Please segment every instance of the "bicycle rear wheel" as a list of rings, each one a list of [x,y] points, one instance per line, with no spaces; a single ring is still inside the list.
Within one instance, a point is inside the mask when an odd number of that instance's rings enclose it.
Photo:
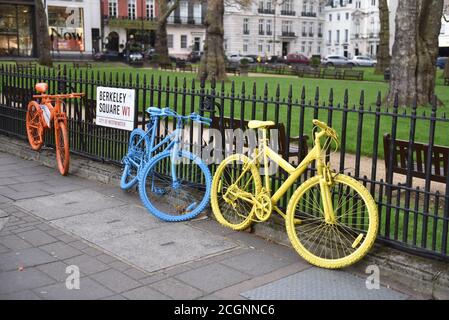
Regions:
[[[60,172],[63,176],[67,175],[69,170],[70,155],[69,148],[69,140],[68,133],[66,125],[64,121],[59,121],[58,125],[55,125],[55,130],[56,152],[56,156],[58,168]]]
[[[211,197],[211,203],[213,212],[218,222],[223,225],[237,231],[245,230],[252,224],[255,213],[254,204],[237,196],[239,193],[244,192],[251,194],[255,197],[261,192],[262,184],[260,175],[258,169],[254,164],[250,164],[250,160],[246,155],[236,154],[225,159],[218,167],[213,179]]]
[[[323,204],[319,176],[313,177],[302,184],[296,191],[288,204],[286,222],[287,233],[294,248],[305,260],[319,267],[333,269],[346,267],[355,263],[364,257],[374,244],[378,229],[378,214],[375,202],[368,190],[357,181],[350,177],[343,175],[338,175],[334,178],[334,182],[329,188],[336,220],[334,224],[325,221]]]
[[[127,154],[124,159],[125,164],[121,178],[120,187],[124,190],[130,189],[137,184],[138,180],[138,171],[142,161],[145,155],[149,153],[149,139],[145,131],[139,128],[133,130],[130,136],[130,140],[128,146],[128,150]]]
[[[43,119],[42,111],[40,105],[35,101],[30,101],[27,111],[26,116],[26,127],[28,140],[32,149],[36,151],[40,150],[44,142],[44,128],[42,123]]]
[[[209,202],[211,183],[211,174],[205,163],[198,157],[186,151],[179,151],[179,159],[173,161],[170,151],[166,151],[157,155],[149,162],[145,165],[140,176],[139,187],[139,195],[145,207],[155,216],[165,221],[182,221],[194,218],[203,210]],[[177,181],[173,183],[173,172]]]

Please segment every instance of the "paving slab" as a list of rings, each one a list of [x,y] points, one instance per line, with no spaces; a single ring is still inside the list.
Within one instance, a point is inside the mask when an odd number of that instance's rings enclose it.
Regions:
[[[258,250],[253,250],[249,252],[220,261],[220,263],[224,264],[233,268],[255,276],[262,275],[283,267],[291,263],[287,260],[264,253]]]
[[[179,300],[192,300],[203,296],[203,292],[176,279],[171,278],[164,280],[152,284],[151,287],[155,288],[160,292],[174,299]]]
[[[152,229],[161,225],[161,221],[150,215],[146,209],[136,204],[129,204],[97,211],[92,213],[88,213],[55,220],[52,222],[57,226],[93,243],[99,242],[130,234],[138,233],[147,230]]]
[[[91,275],[90,277],[113,291],[118,293],[126,291],[142,286],[140,283],[116,270],[110,269],[105,271]]]
[[[110,296],[115,293],[93,280],[83,276],[80,280],[80,289],[67,289],[65,282],[60,282],[52,285],[39,288],[32,291],[44,299],[57,300],[86,300],[99,299]]]
[[[235,243],[218,236],[202,232],[196,229],[183,224],[173,224],[167,223],[162,227],[153,229],[137,234],[132,234],[98,243],[97,245],[117,256],[121,257],[144,270],[151,272],[166,268],[205,257],[209,255],[216,254],[235,247]]]
[[[25,291],[16,292],[8,294],[0,295],[0,300],[41,300],[41,298],[31,291],[27,290],[23,290]]]
[[[14,271],[4,272],[0,273],[0,294],[8,294],[25,290],[39,287],[49,285],[55,281],[44,273],[34,268],[29,268],[22,271]]]
[[[159,292],[154,289],[147,286],[143,287],[140,287],[129,291],[122,294],[125,298],[135,300],[166,300],[170,299],[169,297]]]
[[[55,242],[58,240],[45,232],[38,229],[28,231],[17,234],[19,237],[25,240],[30,243],[34,246],[39,246]]]
[[[61,194],[24,200],[15,202],[15,205],[32,213],[46,220],[53,220],[62,218],[100,210],[104,209],[117,207],[125,203],[121,201],[91,190],[78,190]]]
[[[242,293],[241,296],[253,300],[320,300],[324,299],[329,300],[404,300],[409,298],[407,295],[382,286],[378,289],[369,290],[366,286],[366,279],[358,277],[343,271],[326,270],[317,268],[311,268],[306,270],[270,283],[268,284]]]
[[[225,288],[243,281],[248,280],[250,276],[234,269],[218,263],[215,263],[177,275],[176,278],[184,282],[205,292],[211,293],[220,289]]]
[[[56,258],[50,255],[46,252],[38,248],[30,248],[18,251],[14,251],[0,255],[0,270],[5,271],[18,270],[19,267],[23,267],[26,268],[40,265],[56,261]]]

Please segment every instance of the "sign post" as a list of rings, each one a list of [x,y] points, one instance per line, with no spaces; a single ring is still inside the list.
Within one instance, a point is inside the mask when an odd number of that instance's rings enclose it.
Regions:
[[[132,131],[134,129],[135,107],[135,90],[131,89],[127,89],[107,87],[97,87],[96,96],[96,124],[102,126]]]

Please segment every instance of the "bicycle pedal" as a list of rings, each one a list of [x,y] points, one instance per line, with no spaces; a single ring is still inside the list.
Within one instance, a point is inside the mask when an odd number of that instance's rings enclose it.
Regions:
[[[304,222],[300,219],[295,218],[294,220],[294,224],[296,225],[300,225]]]

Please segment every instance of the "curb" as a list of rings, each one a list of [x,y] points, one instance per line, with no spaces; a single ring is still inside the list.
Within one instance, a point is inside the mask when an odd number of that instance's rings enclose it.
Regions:
[[[408,287],[410,291],[421,294],[425,298],[430,299],[449,300],[449,263],[410,254],[399,250],[376,244],[370,253],[361,261],[347,270],[367,277],[366,268],[372,265],[379,266],[381,277],[399,285]],[[116,186],[120,185],[121,167],[114,165],[91,160],[71,154],[70,174],[82,178]],[[25,141],[12,137],[0,135],[0,151],[12,154],[27,160],[36,161],[48,167],[56,168],[55,155],[53,149],[43,147],[40,152],[33,151]],[[256,235],[276,243],[291,247],[281,218],[274,214],[269,221],[262,224],[256,224],[250,231]],[[213,218],[212,214],[208,212],[208,216]]]

